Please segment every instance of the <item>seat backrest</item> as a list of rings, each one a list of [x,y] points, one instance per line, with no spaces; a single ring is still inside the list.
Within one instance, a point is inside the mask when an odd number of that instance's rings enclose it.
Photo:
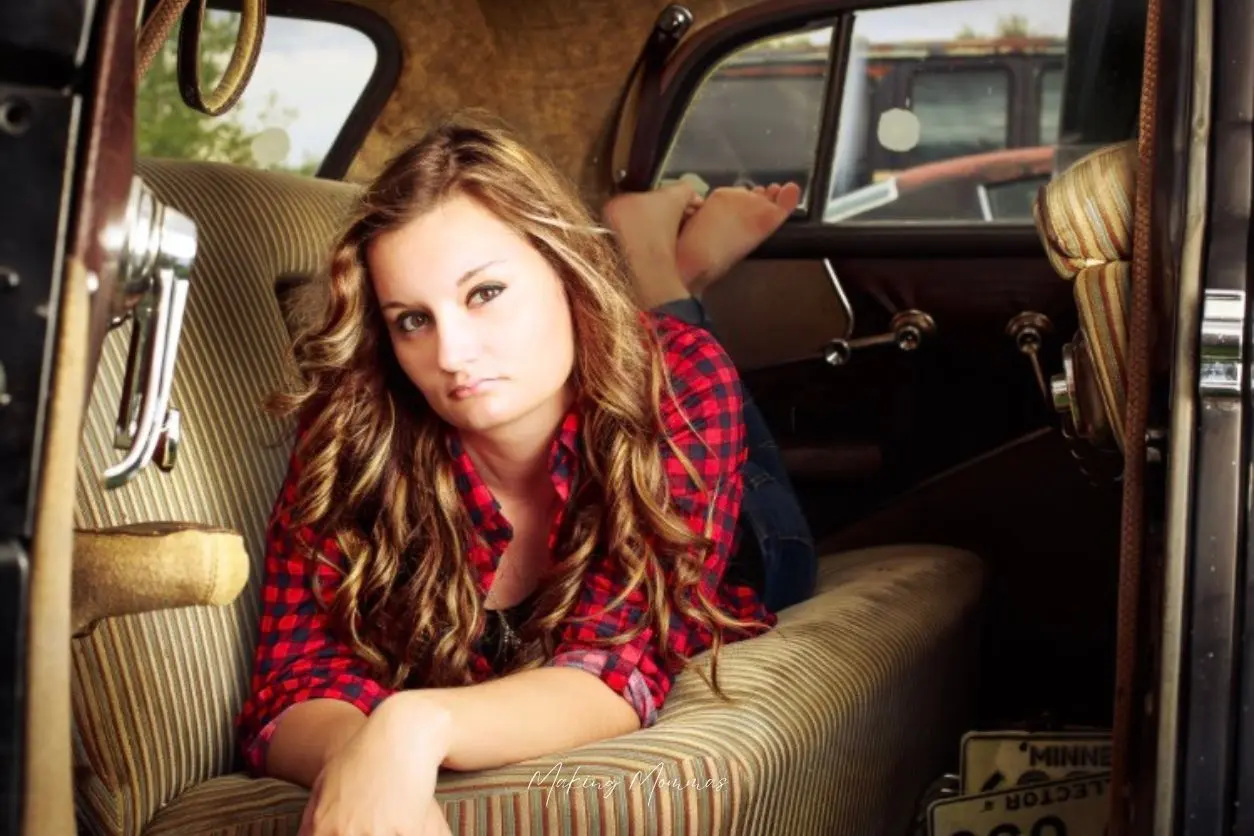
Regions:
[[[1058,381],[1055,390],[1058,406],[1068,412],[1075,431],[1100,444],[1106,438],[1123,449],[1123,427],[1126,405],[1127,326],[1138,154],[1135,140],[1101,148],[1083,157],[1041,190],[1034,207],[1037,226],[1053,267],[1065,279],[1073,281],[1081,333],[1066,350],[1065,379]]]
[[[105,491],[98,476],[123,454],[111,446],[127,352],[127,328],[116,329],[106,340],[85,423],[77,496],[76,526],[98,528],[145,521],[193,521],[241,531],[253,561],[249,586],[233,605],[223,608],[197,607],[109,619],[73,645],[76,795],[80,818],[94,833],[137,835],[157,810],[184,789],[232,769],[235,764],[233,719],[245,696],[255,639],[264,528],[287,463],[292,428],[263,414],[262,401],[286,373],[289,335],[276,294],[276,282],[289,276],[313,276],[324,270],[332,239],[355,192],[352,186],[217,164],[143,160],[138,171],[160,199],[197,222],[199,242],[173,386],[172,404],[183,413],[183,439],[176,468],[167,474],[150,467],[122,489]]]

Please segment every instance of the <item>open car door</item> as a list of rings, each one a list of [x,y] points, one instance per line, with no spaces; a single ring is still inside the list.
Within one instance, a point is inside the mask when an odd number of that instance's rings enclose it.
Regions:
[[[112,319],[127,312],[128,294],[116,292],[127,277],[121,263],[127,201],[133,181],[134,30],[139,8],[134,0],[98,3],[8,0],[0,3],[0,183],[0,356],[0,833],[74,833],[70,714],[70,583],[76,470],[82,415],[102,337]]]

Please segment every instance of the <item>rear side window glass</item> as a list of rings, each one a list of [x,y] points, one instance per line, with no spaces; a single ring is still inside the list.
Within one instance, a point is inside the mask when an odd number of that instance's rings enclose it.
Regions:
[[[793,181],[802,187],[802,205],[806,205],[822,117],[824,92],[827,82],[831,28],[825,27],[762,39],[727,55],[706,75],[687,108],[661,168],[660,179],[664,181],[684,176],[697,178],[708,187]]]
[[[318,171],[353,110],[366,91],[380,59],[377,45],[367,33],[342,23],[271,15],[267,18],[262,48],[251,80],[237,104],[221,117],[207,117],[186,106],[179,93],[176,64],[177,26],[138,87],[136,132],[139,156],[234,163],[259,169],[312,175]],[[207,90],[216,85],[228,63],[236,39],[240,15],[236,12],[210,9],[204,19],[200,55],[202,84]]]

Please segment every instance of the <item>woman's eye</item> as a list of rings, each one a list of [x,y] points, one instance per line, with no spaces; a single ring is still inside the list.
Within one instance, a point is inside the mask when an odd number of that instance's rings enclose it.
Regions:
[[[502,293],[505,288],[499,285],[484,285],[474,289],[470,295],[470,301],[476,301],[480,303],[485,303],[498,296]]]
[[[421,314],[406,312],[397,317],[395,321],[396,327],[403,332],[411,332],[416,330],[426,324],[426,316]]]

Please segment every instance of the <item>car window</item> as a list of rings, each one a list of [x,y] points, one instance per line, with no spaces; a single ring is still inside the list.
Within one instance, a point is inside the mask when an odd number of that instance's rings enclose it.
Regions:
[[[807,204],[828,73],[831,26],[759,40],[726,56],[707,73],[688,105],[658,176],[661,181],[682,177],[697,178],[708,187],[792,181],[803,187],[802,206]]]
[[[366,33],[342,23],[269,15],[262,47],[252,78],[237,104],[221,117],[208,117],[186,106],[179,95],[176,65],[177,30],[170,35],[137,90],[137,145],[140,156],[226,162],[274,171],[286,171],[310,175],[317,171],[371,79],[379,58],[375,43]],[[236,11],[208,10],[203,24],[200,55],[202,84],[208,90],[219,81],[234,47],[240,16]]]
[[[849,62],[846,69],[830,180],[824,186],[822,218],[829,223],[890,222],[1031,223],[1031,195],[1052,175],[1063,102],[1063,73],[1072,0],[954,0],[854,12]],[[834,27],[829,22],[822,27],[773,36],[727,55],[709,71],[688,104],[658,173],[658,182],[692,176],[709,186],[797,181],[809,199],[822,120],[828,56]]]

